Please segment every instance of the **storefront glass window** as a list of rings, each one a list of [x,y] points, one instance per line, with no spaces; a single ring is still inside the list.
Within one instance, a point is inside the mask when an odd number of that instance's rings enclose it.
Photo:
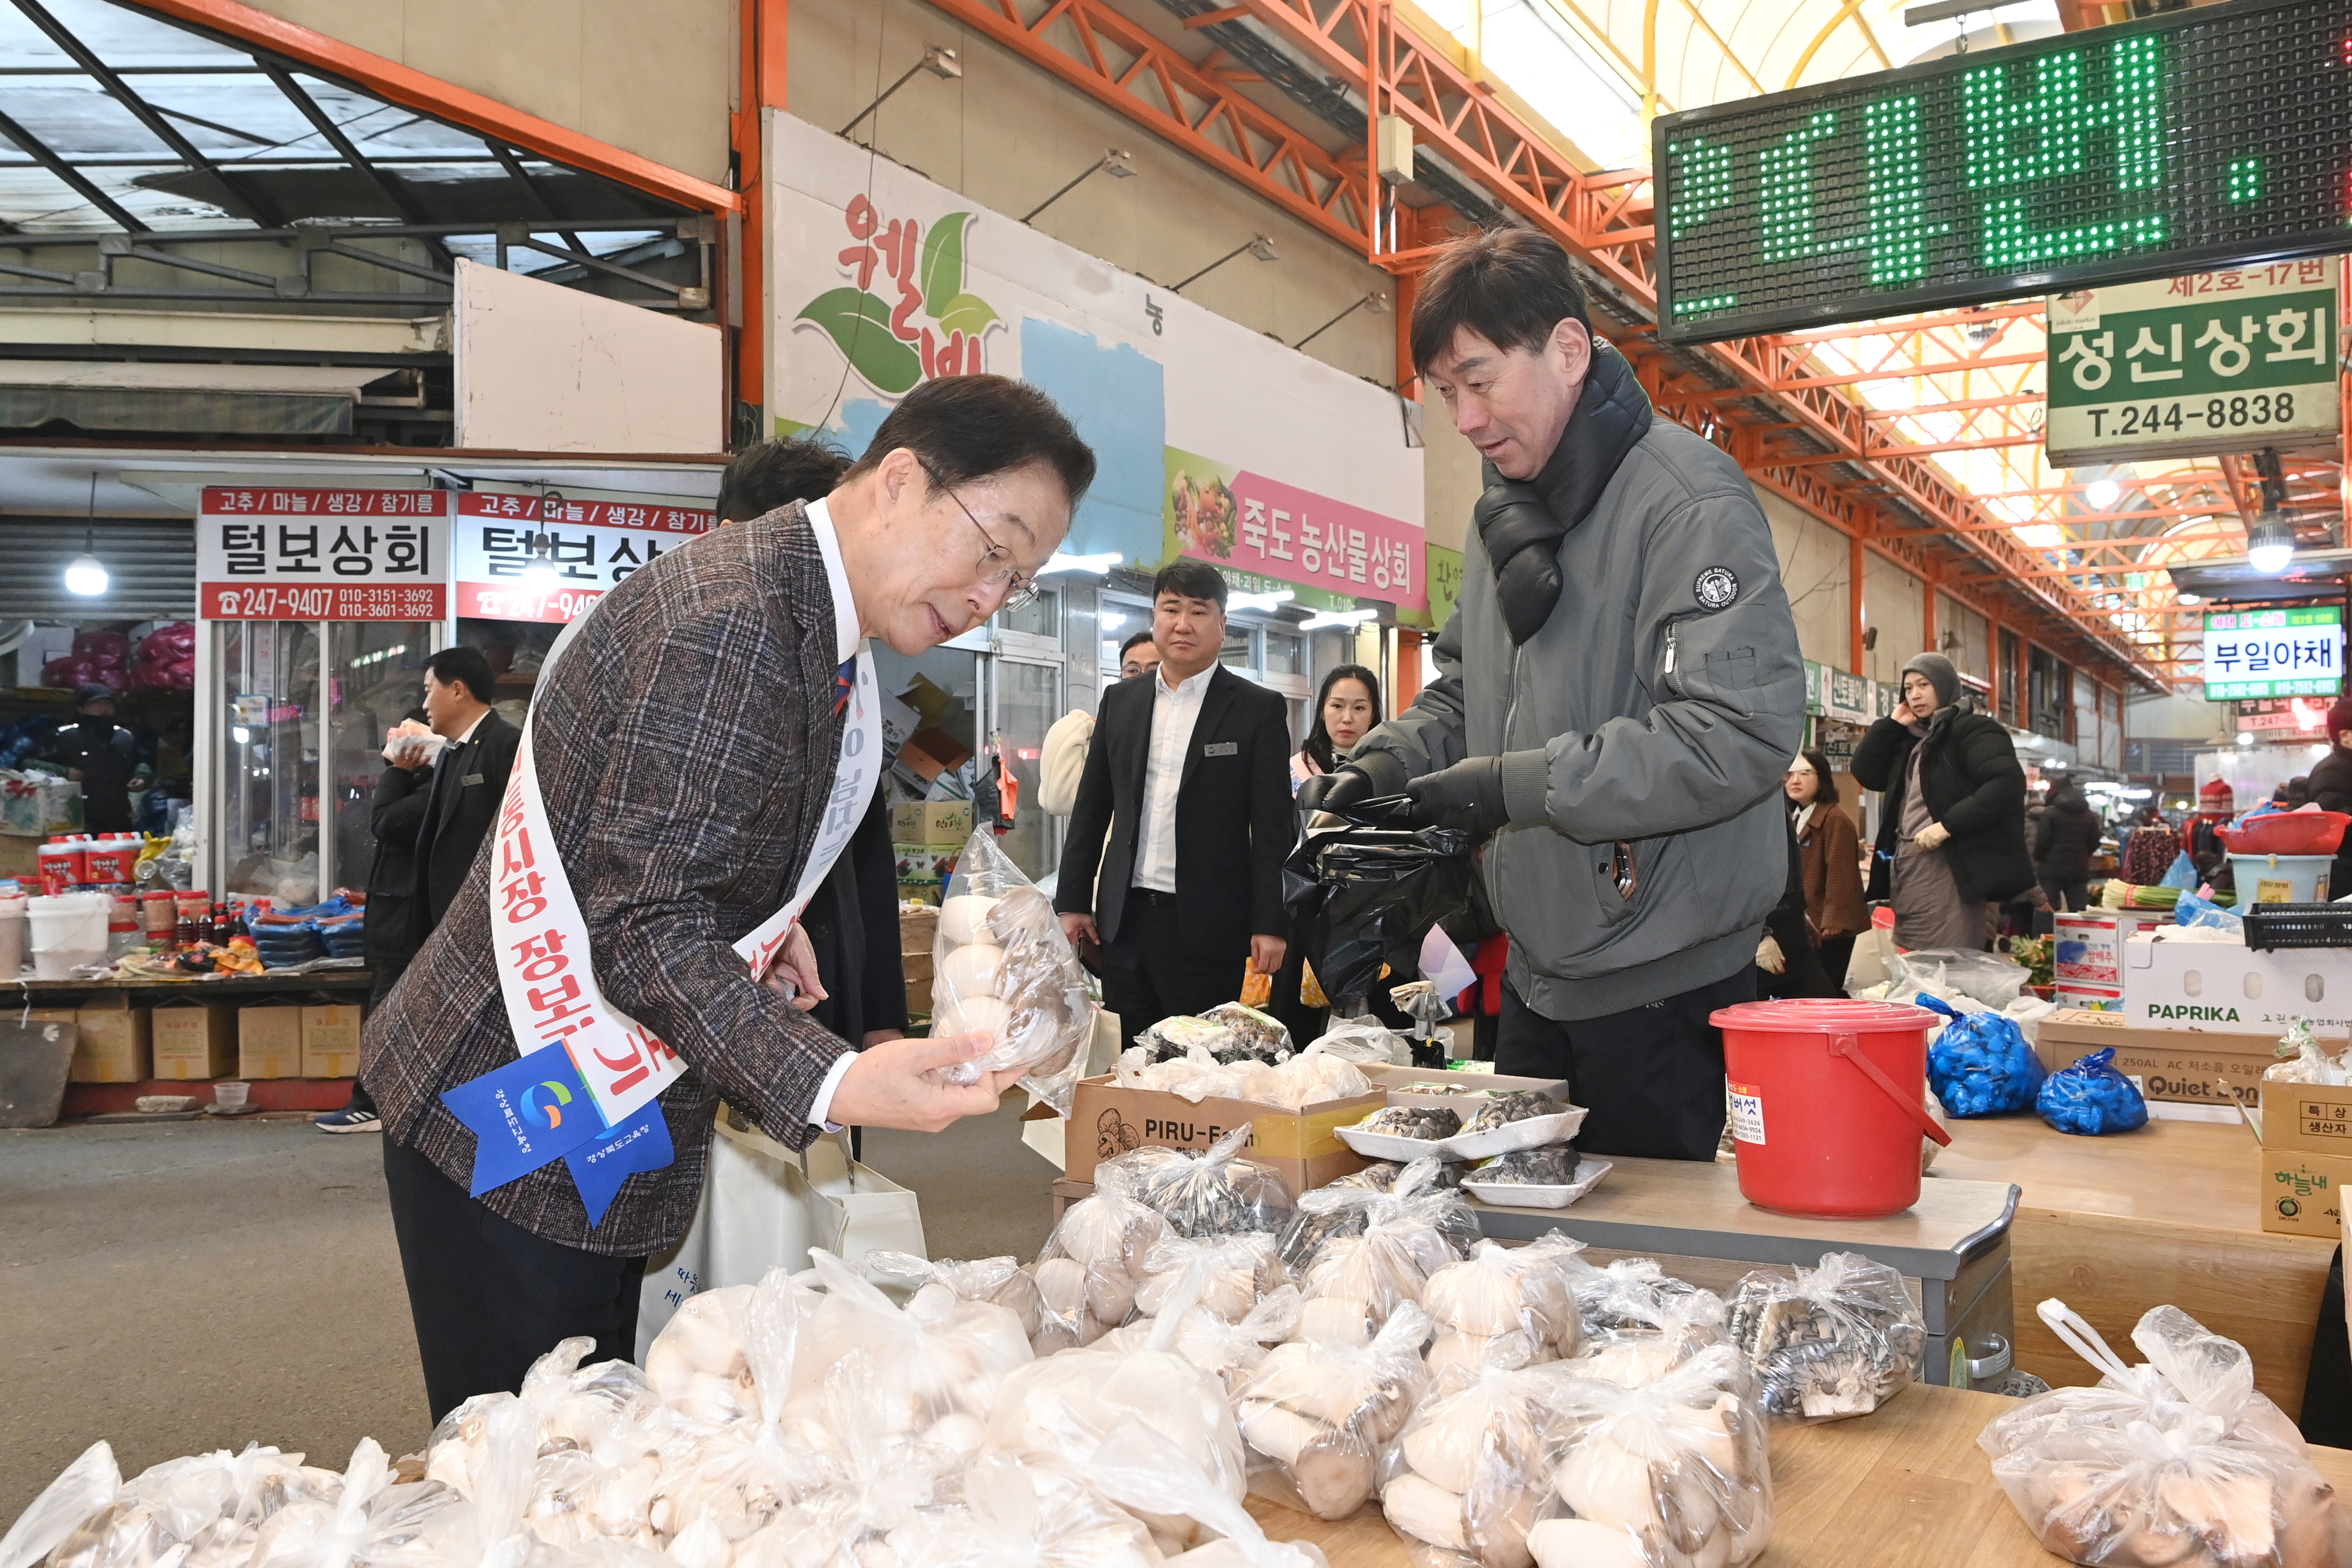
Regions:
[[[376,849],[371,825],[373,792],[385,766],[382,754],[387,730],[404,721],[421,702],[423,674],[436,628],[425,622],[337,622],[328,624],[331,683],[329,780],[335,809],[332,884],[356,890],[363,887]]]
[[[1000,659],[994,663],[996,729],[1003,746],[1005,762],[1021,787],[1013,831],[1000,837],[999,845],[1034,880],[1054,872],[1058,864],[1059,835],[1056,821],[1037,806],[1039,760],[1045,732],[1062,715],[1060,664]]]
[[[317,903],[320,884],[319,796],[320,653],[319,623],[283,622],[218,622],[223,715],[220,862],[226,892],[268,896],[282,905]]]

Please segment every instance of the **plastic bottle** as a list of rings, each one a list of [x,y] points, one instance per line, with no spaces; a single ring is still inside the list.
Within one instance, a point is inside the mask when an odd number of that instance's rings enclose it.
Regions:
[[[108,926],[108,956],[110,960],[117,960],[145,949],[139,903],[135,895],[127,892],[110,894]]]

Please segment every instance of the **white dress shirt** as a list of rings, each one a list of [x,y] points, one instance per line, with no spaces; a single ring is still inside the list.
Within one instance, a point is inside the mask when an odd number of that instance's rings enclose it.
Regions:
[[[1172,894],[1176,892],[1176,823],[1177,803],[1191,741],[1208,684],[1218,667],[1216,664],[1171,688],[1167,683],[1168,669],[1163,663],[1152,681],[1154,702],[1133,885]]]
[[[845,573],[836,532],[823,498],[806,504],[806,514],[816,538],[833,604],[838,657],[844,663],[856,656],[863,642],[857,612]],[[809,1124],[837,1132],[838,1126],[829,1121],[828,1112],[842,1080],[858,1055],[853,1051],[842,1053],[831,1066],[806,1113]]]

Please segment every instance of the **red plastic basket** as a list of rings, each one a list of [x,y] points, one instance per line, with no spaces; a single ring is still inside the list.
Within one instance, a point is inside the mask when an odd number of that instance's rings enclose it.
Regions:
[[[2216,831],[2231,852],[2287,855],[2333,854],[2340,848],[2347,825],[2352,825],[2352,815],[2322,810],[2265,813],[2249,820],[2240,828],[2219,827]]]

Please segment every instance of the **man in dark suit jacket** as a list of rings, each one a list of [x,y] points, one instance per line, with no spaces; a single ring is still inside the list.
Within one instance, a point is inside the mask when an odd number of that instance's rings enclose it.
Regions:
[[[417,895],[414,902],[414,925],[418,946],[438,926],[461,887],[496,820],[520,742],[520,731],[488,705],[493,676],[487,658],[478,647],[456,646],[437,652],[426,662],[424,705],[434,730],[448,743],[430,768],[427,802],[416,836]],[[419,778],[428,770],[421,763],[410,770]]]
[[[1120,1018],[1124,1044],[1164,1017],[1194,1013],[1238,998],[1246,967],[1269,976],[1281,968],[1289,928],[1281,896],[1281,866],[1297,834],[1287,771],[1291,743],[1283,698],[1226,670],[1219,662],[1225,632],[1224,580],[1206,563],[1180,559],[1155,580],[1153,640],[1161,658],[1156,674],[1118,683],[1104,694],[1066,841],[1055,905],[1074,943],[1101,945],[1105,1001]]]
[[[834,1124],[929,1131],[994,1110],[1012,1072],[956,1085],[942,1075],[991,1048],[986,1037],[890,1040],[858,1051],[809,1019],[814,960],[797,932],[778,956],[800,996],[754,976],[733,946],[788,904],[818,841],[847,721],[841,677],[869,636],[909,657],[973,628],[1009,601],[1025,601],[1094,475],[1094,457],[1045,393],[1004,377],[975,373],[922,382],[883,419],[866,453],[827,497],[705,533],[634,573],[602,600],[537,687],[530,743],[551,843],[576,899],[599,992],[672,1049],[688,1068],[657,1099],[675,1156],[667,1167],[629,1175],[594,1223],[562,1160],[469,1197],[477,1139],[439,1097],[518,1058],[492,946],[490,853],[478,857],[403,984],[366,1024],[367,1083],[383,1110],[385,1181],[434,1419],[474,1394],[517,1388],[530,1362],[573,1334],[593,1339],[597,1358],[632,1355],[646,1257],[677,1241],[696,1212],[720,1097],[775,1139],[802,1149]]]

